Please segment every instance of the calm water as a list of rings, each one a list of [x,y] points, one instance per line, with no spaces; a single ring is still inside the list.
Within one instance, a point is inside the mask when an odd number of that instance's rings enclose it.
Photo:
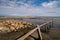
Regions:
[[[53,29],[52,27],[48,35],[51,36],[49,37],[53,39],[51,40],[60,40],[60,18],[55,18],[54,20],[54,24]]]
[[[18,20],[30,22],[36,24],[42,24],[48,21],[40,20],[33,19],[23,18],[24,19],[18,18],[0,18],[0,20],[5,20],[9,19],[14,20],[12,19],[17,20]]]
[[[54,18],[54,21],[53,28],[50,29],[49,33],[46,34],[46,36],[49,36],[50,40],[60,40],[60,18]],[[19,18],[10,18],[12,19],[19,20],[26,21],[36,24],[42,24],[48,21],[45,20],[41,20],[31,19],[23,18],[23,20]],[[0,18],[0,20],[7,20],[4,18]],[[8,18],[6,19],[11,19],[9,18]]]

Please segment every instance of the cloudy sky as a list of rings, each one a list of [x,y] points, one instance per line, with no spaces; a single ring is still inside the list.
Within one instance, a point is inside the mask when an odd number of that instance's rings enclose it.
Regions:
[[[0,0],[0,16],[60,16],[60,0]]]

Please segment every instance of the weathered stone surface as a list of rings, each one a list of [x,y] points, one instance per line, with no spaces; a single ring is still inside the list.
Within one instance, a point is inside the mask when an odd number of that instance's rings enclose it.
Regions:
[[[21,28],[33,27],[35,25],[33,24],[28,22],[24,22],[15,20],[0,20],[0,33],[3,32],[1,33],[13,32],[11,31],[16,31]]]

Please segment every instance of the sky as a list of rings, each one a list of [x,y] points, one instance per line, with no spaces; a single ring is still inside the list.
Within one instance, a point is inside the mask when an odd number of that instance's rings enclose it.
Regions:
[[[0,16],[60,16],[60,0],[0,0]]]

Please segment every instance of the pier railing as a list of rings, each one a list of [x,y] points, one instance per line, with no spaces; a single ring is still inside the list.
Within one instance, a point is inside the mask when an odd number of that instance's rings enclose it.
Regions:
[[[30,35],[36,31],[37,31],[38,35],[38,40],[42,40],[41,28],[43,26],[45,26],[45,31],[47,32],[49,27],[51,27],[53,26],[53,21],[52,20],[50,21],[40,25],[37,25],[37,27],[27,33],[21,37],[20,37],[16,40],[25,40],[28,36],[32,36]],[[37,40],[36,38],[35,40]],[[49,25],[50,23],[50,26]]]

